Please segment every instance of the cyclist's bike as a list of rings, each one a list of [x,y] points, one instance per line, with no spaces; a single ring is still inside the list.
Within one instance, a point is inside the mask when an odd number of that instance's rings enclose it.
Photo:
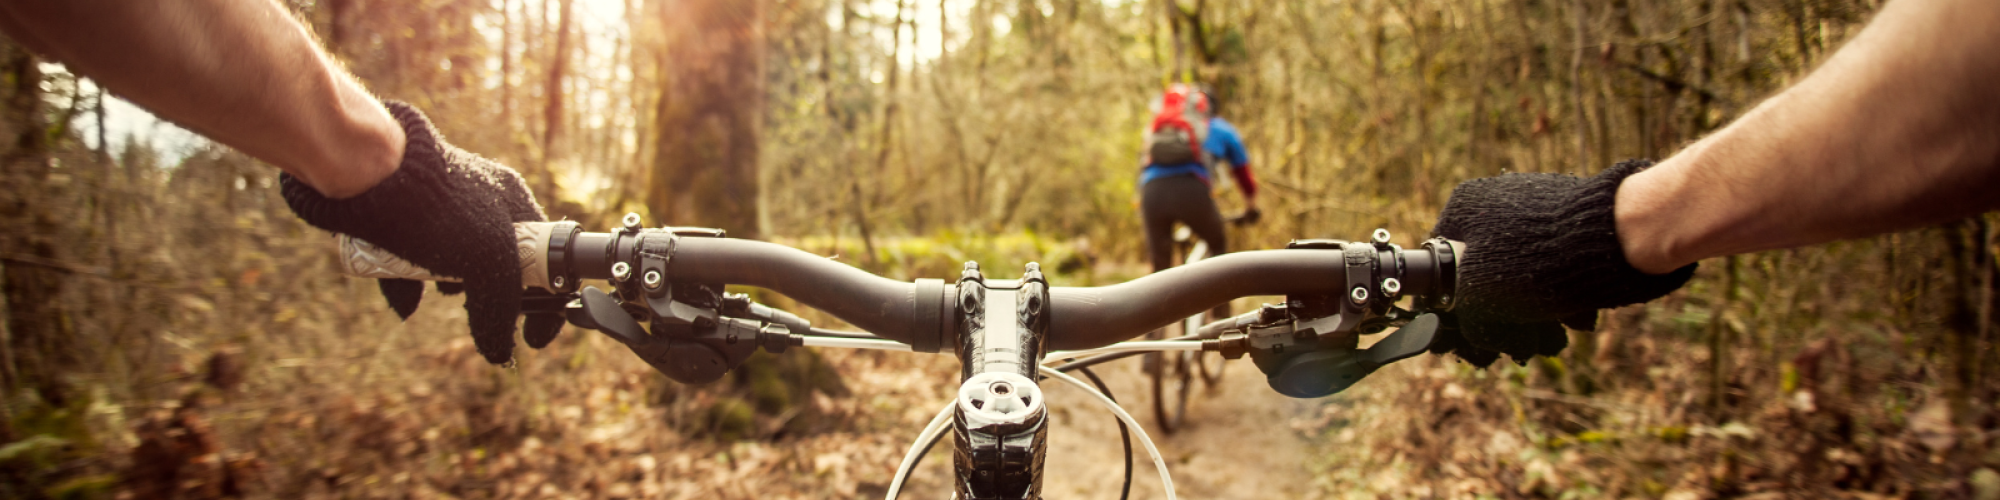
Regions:
[[[1211,390],[1221,383],[1224,364],[1220,358],[1198,351],[1146,353],[1142,367],[1149,380],[1156,424],[1163,433],[1171,435],[1182,427],[1197,377]],[[1190,226],[1178,225],[1173,234],[1173,248],[1184,266],[1210,257],[1208,242],[1196,237]],[[1195,335],[1201,327],[1213,320],[1211,310],[1202,310],[1162,329],[1150,331],[1146,337],[1150,340]],[[1249,210],[1237,215],[1226,217],[1225,222],[1233,226],[1253,225],[1261,219],[1261,211]]]
[[[975,263],[967,263],[955,280],[927,279],[899,282],[802,251],[771,243],[725,238],[718,229],[642,228],[635,213],[610,233],[583,232],[573,221],[516,225],[523,266],[527,322],[561,321],[604,332],[670,378],[691,385],[716,381],[759,349],[777,353],[804,345],[956,354],[962,365],[957,395],[923,430],[891,481],[888,496],[894,499],[918,461],[946,433],[952,434],[955,495],[965,499],[1039,499],[1051,417],[1040,383],[1051,380],[1076,386],[1119,418],[1154,460],[1168,499],[1175,493],[1164,459],[1135,419],[1103,393],[1070,374],[1107,361],[1146,352],[1214,351],[1232,359],[1248,355],[1277,392],[1294,397],[1319,397],[1339,392],[1386,364],[1425,352],[1440,326],[1436,312],[1451,308],[1462,244],[1436,238],[1408,250],[1385,241],[1296,240],[1288,249],[1231,253],[1111,286],[1087,288],[1053,287],[1032,262],[1015,278],[992,276]],[[1231,299],[1256,295],[1285,295],[1287,301],[1200,327],[1195,334],[1161,341],[1124,341]],[[342,237],[341,247],[349,274],[380,278],[439,279],[366,243]],[[868,333],[815,328],[797,316],[754,303],[744,295],[723,293],[724,284],[768,288],[831,314]],[[1360,335],[1401,327],[1364,349],[1358,346]],[[609,280],[611,290],[578,286],[585,280]],[[1126,486],[1131,477],[1129,435]],[[1398,306],[1406,294],[1411,308]]]

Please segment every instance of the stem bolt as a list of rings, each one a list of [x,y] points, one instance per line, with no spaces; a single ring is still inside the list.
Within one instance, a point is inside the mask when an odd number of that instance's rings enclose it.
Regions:
[[[1385,297],[1395,297],[1400,293],[1401,285],[1399,280],[1393,277],[1384,279],[1380,287],[1383,292]]]
[[[1379,244],[1386,244],[1390,242],[1391,238],[1390,232],[1383,228],[1376,228],[1372,234],[1372,242]]]
[[[663,281],[663,276],[658,270],[648,270],[643,274],[642,281],[645,286],[650,289],[657,289]]]
[[[1365,287],[1357,286],[1351,290],[1350,298],[1355,305],[1367,305],[1369,298],[1369,293]]]
[[[625,229],[634,230],[640,229],[641,220],[641,216],[635,212],[628,212],[622,219],[622,223]]]
[[[564,276],[560,275],[556,275],[551,278],[551,285],[555,288],[559,289],[564,288],[566,284],[566,280]]]
[[[612,265],[611,269],[612,277],[617,281],[625,281],[631,277],[631,269],[630,265],[624,262],[617,262]]]

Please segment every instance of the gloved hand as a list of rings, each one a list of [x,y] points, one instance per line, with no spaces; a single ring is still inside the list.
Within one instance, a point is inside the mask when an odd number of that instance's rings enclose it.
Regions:
[[[1254,206],[1250,206],[1231,221],[1237,225],[1241,226],[1254,225],[1261,221],[1261,210]]]
[[[1634,268],[1627,260],[1617,236],[1612,204],[1621,181],[1652,165],[1650,161],[1628,159],[1589,179],[1559,174],[1510,174],[1468,181],[1455,188],[1432,234],[1466,243],[1466,256],[1459,267],[1458,302],[1452,311],[1457,327],[1443,329],[1431,350],[1436,353],[1452,352],[1481,367],[1489,364],[1502,352],[1522,363],[1534,355],[1556,355],[1568,345],[1564,325],[1581,330],[1593,330],[1597,310],[1653,300],[1680,287],[1694,274],[1695,263],[1663,275],[1649,275]]]
[[[423,114],[408,104],[390,101],[384,104],[406,132],[407,142],[399,169],[375,186],[355,197],[332,200],[288,174],[280,176],[282,195],[295,213],[314,227],[359,238],[437,274],[463,279],[463,285],[439,283],[439,290],[451,295],[464,290],[469,324],[478,351],[492,364],[511,362],[516,318],[520,315],[523,288],[513,223],[547,220],[515,170],[447,144]],[[405,319],[416,309],[423,292],[420,281],[383,279],[380,288],[393,309]],[[527,333],[531,345],[539,348],[557,333],[544,324]]]

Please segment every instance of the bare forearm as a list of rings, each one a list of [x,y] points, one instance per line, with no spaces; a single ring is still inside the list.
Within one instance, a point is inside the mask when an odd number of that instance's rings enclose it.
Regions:
[[[1634,267],[1647,272],[1662,273],[1703,258],[1832,241],[1936,223],[2000,207],[2000,99],[1993,86],[2000,78],[2000,30],[2000,3],[1983,0],[1901,1],[1886,6],[1868,28],[1804,81],[1765,102],[1723,130],[1624,182],[1617,193],[1616,216],[1620,241]]]
[[[156,114],[291,173],[330,197],[346,197],[362,192],[394,171],[402,156],[403,132],[380,104],[349,76],[337,68],[315,45],[303,27],[272,0],[159,1],[96,0],[0,2],[1,24],[14,39],[56,60]]]

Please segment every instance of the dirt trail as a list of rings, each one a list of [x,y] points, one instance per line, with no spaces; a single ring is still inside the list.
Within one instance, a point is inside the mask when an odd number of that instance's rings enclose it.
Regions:
[[[1269,389],[1260,373],[1246,360],[1232,361],[1217,389],[1197,397],[1190,406],[1184,428],[1169,437],[1155,427],[1150,402],[1150,385],[1136,360],[1121,362],[1098,373],[1135,418],[1140,419],[1166,459],[1179,497],[1197,499],[1295,499],[1315,496],[1314,475],[1308,467],[1315,461],[1316,445],[1292,429],[1291,422],[1316,410],[1318,402],[1284,397]],[[1122,452],[1113,415],[1086,401],[1086,394],[1067,385],[1045,384],[1057,419],[1052,435],[1044,491],[1048,498],[1117,498],[1122,475]],[[1158,474],[1139,443],[1134,442],[1135,462],[1132,498],[1163,498]]]
[[[1171,437],[1162,435],[1154,423],[1150,402],[1150,387],[1136,359],[1102,365],[1098,372],[1122,404],[1144,424],[1165,457],[1180,499],[1296,499],[1320,497],[1310,465],[1318,461],[1315,442],[1293,430],[1292,423],[1317,411],[1320,402],[1288,398],[1271,391],[1248,360],[1232,361],[1218,390],[1196,398],[1189,408],[1186,426]],[[1055,418],[1046,465],[1044,496],[1053,499],[1118,499],[1124,462],[1114,416],[1095,404],[1081,391],[1055,380],[1043,383]],[[949,443],[937,447],[918,473],[919,479],[906,498],[949,498],[940,479],[949,477]],[[1159,477],[1141,445],[1135,439],[1132,499],[1164,499]]]

